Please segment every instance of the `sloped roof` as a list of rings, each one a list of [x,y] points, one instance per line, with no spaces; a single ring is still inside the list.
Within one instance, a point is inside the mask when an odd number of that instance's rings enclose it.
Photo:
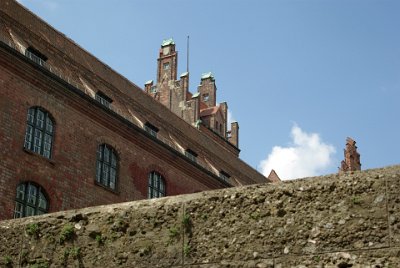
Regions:
[[[219,106],[215,106],[213,107],[212,107],[200,110],[200,117],[207,116],[211,116],[209,115],[216,114],[218,112],[219,108]]]
[[[272,182],[280,182],[281,180],[273,168],[267,178]]]

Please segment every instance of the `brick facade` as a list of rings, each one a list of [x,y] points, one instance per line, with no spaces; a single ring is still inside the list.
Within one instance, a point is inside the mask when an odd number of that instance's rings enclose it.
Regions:
[[[24,181],[38,184],[44,191],[49,203],[48,212],[142,199],[147,198],[149,174],[154,171],[163,176],[167,196],[255,183],[268,182],[266,178],[238,158],[239,149],[227,140],[205,126],[193,126],[157,100],[98,60],[73,42],[28,11],[15,1],[5,0],[0,2],[0,154],[0,220],[13,217],[17,186]],[[54,123],[54,133],[50,159],[24,148],[24,141],[27,128],[27,111],[34,106],[48,112]],[[101,144],[106,144],[115,150],[118,160],[116,189],[103,186],[96,181],[97,150]],[[34,61],[25,55],[28,48],[33,48],[47,57],[45,62]],[[100,92],[113,101],[109,109],[94,98]],[[156,138],[144,128],[147,122],[158,129]],[[187,148],[197,153],[196,163],[184,155]],[[188,77],[180,80],[183,88],[188,86]],[[222,170],[230,178],[219,176]],[[200,108],[200,101],[192,105]],[[176,80],[176,72],[170,76]]]

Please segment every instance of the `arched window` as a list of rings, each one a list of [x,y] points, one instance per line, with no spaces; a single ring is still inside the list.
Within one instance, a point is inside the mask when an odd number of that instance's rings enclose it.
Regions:
[[[14,218],[20,218],[29,216],[40,215],[48,212],[48,201],[45,193],[42,187],[38,185],[31,182],[26,182],[18,185],[16,193],[16,201],[14,213]]]
[[[39,154],[47,158],[51,159],[51,152],[54,133],[54,124],[51,118],[49,113],[42,109],[38,107],[33,107],[28,110],[27,119],[27,126],[25,138],[24,148]]]
[[[116,189],[117,176],[118,158],[115,150],[110,146],[106,144],[103,144],[98,147],[97,153],[96,176],[96,181],[100,184],[106,187],[110,188],[114,190]]]
[[[148,193],[148,197],[149,199],[152,198],[162,197],[166,195],[165,186],[165,181],[163,177],[158,173],[153,171],[149,174]]]

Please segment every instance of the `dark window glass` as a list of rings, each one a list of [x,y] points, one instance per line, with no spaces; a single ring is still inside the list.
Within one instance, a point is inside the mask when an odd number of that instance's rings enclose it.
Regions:
[[[24,145],[24,148],[39,154],[47,158],[51,159],[51,152],[54,133],[54,124],[50,117],[49,113],[37,107],[28,109],[27,122],[27,126]]]
[[[150,90],[151,93],[156,93],[158,90],[156,85],[155,85],[151,87]]]
[[[186,157],[187,157],[194,162],[197,162],[197,154],[191,150],[189,149],[188,148],[185,152]]]
[[[35,184],[30,182],[25,182],[27,183],[22,183],[18,185],[16,193],[16,200],[14,212],[14,218],[20,218],[29,216],[40,215],[48,212],[48,202],[46,196],[43,189],[39,186]]]
[[[112,99],[108,97],[104,94],[101,92],[97,92],[95,96],[95,99],[103,105],[108,108],[111,108]]]
[[[227,173],[223,171],[220,171],[219,176],[219,177],[225,181],[228,181],[230,177],[231,176]]]
[[[167,62],[163,64],[163,68],[164,70],[168,70],[170,68],[170,64],[171,63]]]
[[[110,188],[114,190],[116,189],[117,177],[118,173],[117,171],[118,163],[118,159],[115,150],[108,145],[103,144],[98,147],[97,153],[96,172],[96,181],[100,184],[106,187]]]
[[[157,133],[159,130],[158,128],[148,122],[144,125],[144,129],[150,134],[155,137],[157,137]]]
[[[165,182],[164,178],[158,173],[156,172],[152,172],[149,174],[148,191],[148,197],[149,199],[154,198],[163,197],[166,195],[165,186]]]

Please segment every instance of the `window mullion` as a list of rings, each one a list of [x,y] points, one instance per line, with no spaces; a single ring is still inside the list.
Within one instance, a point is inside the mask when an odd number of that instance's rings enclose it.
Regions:
[[[44,113],[43,120],[43,125],[41,129],[42,133],[43,133],[42,136],[41,141],[40,154],[44,156],[45,139],[46,131],[45,132],[46,128],[46,122],[47,124],[46,117],[46,113]]]
[[[22,217],[26,217],[26,209],[28,205],[27,200],[28,199],[29,183],[26,183],[25,190],[24,199],[22,201],[23,205],[22,212]]]
[[[36,200],[34,210],[35,215],[38,215],[38,209],[40,204],[39,203],[39,198],[41,191],[40,187],[37,187],[36,198]]]

